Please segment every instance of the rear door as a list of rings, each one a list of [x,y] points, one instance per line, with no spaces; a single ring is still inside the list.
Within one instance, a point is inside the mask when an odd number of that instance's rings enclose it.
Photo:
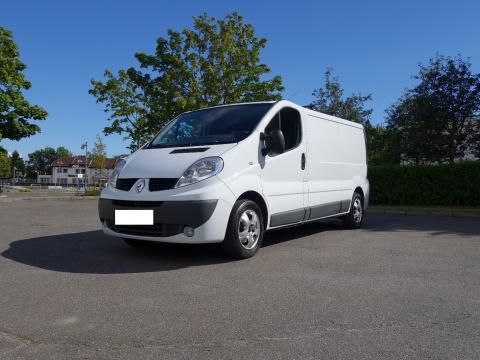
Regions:
[[[261,174],[263,191],[264,195],[268,201],[270,213],[270,226],[272,227],[296,223],[305,220],[306,216],[306,211],[308,204],[305,204],[308,189],[305,189],[307,176],[306,167],[306,151],[305,136],[303,136],[303,130],[301,113],[297,110],[289,107],[285,107],[277,112],[265,128],[264,133],[268,135],[270,131],[278,129],[282,130],[285,140],[285,153],[274,155],[266,155]]]

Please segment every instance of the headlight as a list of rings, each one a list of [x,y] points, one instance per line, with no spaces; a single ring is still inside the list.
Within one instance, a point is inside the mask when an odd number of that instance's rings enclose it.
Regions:
[[[192,184],[208,178],[217,174],[223,169],[224,164],[222,158],[218,157],[207,157],[202,159],[198,160],[189,167],[183,174],[175,186],[176,188]]]
[[[125,166],[126,162],[124,159],[121,159],[117,164],[111,175],[109,179],[109,186],[113,187],[114,188],[116,187],[116,183],[119,175],[124,166]]]

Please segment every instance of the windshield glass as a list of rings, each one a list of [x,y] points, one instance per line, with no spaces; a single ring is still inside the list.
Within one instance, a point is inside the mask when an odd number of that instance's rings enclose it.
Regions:
[[[257,104],[233,105],[200,110],[182,114],[164,128],[160,132],[150,143],[147,148],[175,147],[232,143],[238,142],[250,135],[266,112],[272,107],[273,103],[259,103]]]

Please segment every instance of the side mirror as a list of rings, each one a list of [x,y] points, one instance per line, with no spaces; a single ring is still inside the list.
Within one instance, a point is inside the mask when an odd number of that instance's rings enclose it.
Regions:
[[[272,154],[277,155],[285,152],[285,141],[283,133],[281,130],[273,130],[266,136],[263,132],[260,139],[264,141],[264,148],[262,149],[262,153],[265,157],[268,154]]]

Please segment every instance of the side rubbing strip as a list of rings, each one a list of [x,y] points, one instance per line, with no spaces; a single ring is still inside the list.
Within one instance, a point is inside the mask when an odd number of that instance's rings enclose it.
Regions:
[[[334,215],[340,212],[340,202],[331,202],[333,203],[329,203],[315,206],[311,207],[311,210],[309,220]]]
[[[285,212],[278,213],[271,216],[270,222],[270,226],[277,226],[289,224],[303,221],[305,217],[306,211],[305,207],[301,209],[297,209]]]
[[[342,200],[344,201],[339,201],[323,204],[301,209],[297,209],[289,211],[273,214],[270,219],[270,226],[272,227],[291,224],[298,223],[304,221],[318,219],[343,213],[347,212],[349,209],[351,200]]]
[[[349,211],[350,205],[351,200],[343,200],[341,203],[340,213],[341,212],[345,212]]]
[[[311,209],[309,206],[307,209],[306,207],[305,215],[303,220],[306,221],[309,219],[311,211]]]

